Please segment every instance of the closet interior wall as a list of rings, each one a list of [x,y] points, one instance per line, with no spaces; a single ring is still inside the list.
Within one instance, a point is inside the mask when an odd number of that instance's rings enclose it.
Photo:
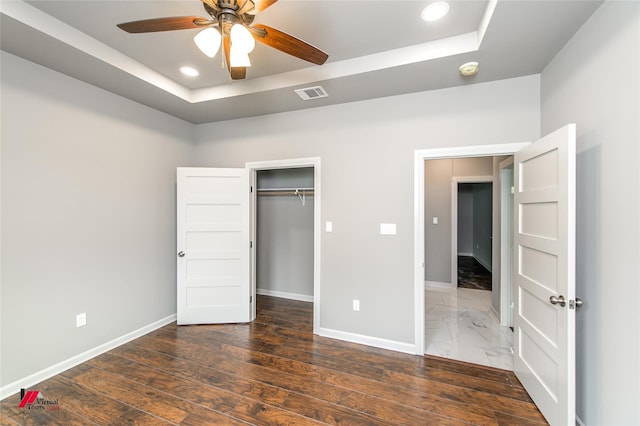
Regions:
[[[314,217],[314,168],[308,167],[257,171],[256,276],[256,293],[298,300],[313,301],[314,292],[313,283],[313,261],[314,239],[313,231]]]

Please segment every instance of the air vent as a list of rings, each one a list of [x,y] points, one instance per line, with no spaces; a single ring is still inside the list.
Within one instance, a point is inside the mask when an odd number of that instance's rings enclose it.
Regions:
[[[300,89],[296,89],[295,92],[299,95],[301,99],[306,100],[316,99],[321,98],[328,97],[327,92],[320,86],[315,86],[317,87],[312,87]]]

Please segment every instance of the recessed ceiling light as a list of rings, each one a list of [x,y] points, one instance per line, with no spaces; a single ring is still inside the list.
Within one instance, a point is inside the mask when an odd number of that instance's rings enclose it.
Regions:
[[[478,73],[479,67],[479,63],[477,62],[468,62],[460,66],[459,71],[462,76],[472,76]]]
[[[431,22],[436,21],[444,17],[449,11],[450,6],[448,2],[444,1],[439,1],[428,4],[424,9],[421,14],[422,19],[427,22]]]
[[[191,77],[195,77],[199,76],[199,71],[192,67],[186,66],[181,66],[180,69],[181,73],[187,76]]]

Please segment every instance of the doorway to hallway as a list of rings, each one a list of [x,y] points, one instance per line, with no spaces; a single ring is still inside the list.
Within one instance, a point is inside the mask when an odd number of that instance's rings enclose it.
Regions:
[[[483,290],[460,288],[451,289],[447,288],[428,287],[425,291],[425,330],[426,354],[513,371],[513,332],[507,327],[501,326],[495,318],[490,314],[491,298],[491,293]]]
[[[500,292],[500,282],[494,282],[492,271],[494,251],[493,242],[494,226],[499,225],[499,216],[493,217],[500,212],[494,192],[494,177],[500,157],[486,156],[426,160],[424,165],[425,257],[425,353],[432,355],[506,369],[513,369],[512,351],[513,332],[499,323],[499,306],[494,307],[493,298]]]

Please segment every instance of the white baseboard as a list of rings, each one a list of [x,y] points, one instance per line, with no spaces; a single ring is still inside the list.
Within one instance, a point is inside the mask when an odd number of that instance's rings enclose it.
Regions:
[[[458,287],[452,283],[443,282],[431,281],[425,281],[425,287],[429,287],[446,288],[454,289]]]
[[[489,266],[484,262],[478,258],[474,256],[473,256],[475,260],[483,266],[487,271],[492,272],[492,268]]]
[[[489,311],[490,316],[499,324],[501,324],[500,315],[493,305],[491,305]]]
[[[314,302],[314,297],[312,296],[294,293],[284,292],[257,288],[255,292],[259,295],[263,295],[294,300],[308,302]]]
[[[320,336],[332,338],[345,341],[394,351],[411,354],[415,354],[415,345],[407,343],[400,342],[384,339],[363,335],[319,327],[318,333]]]
[[[47,379],[52,377],[108,351],[142,336],[173,322],[176,321],[176,313],[167,317],[145,326],[77,355],[23,378],[17,380],[0,388],[0,400],[19,392],[21,388],[28,388]]]
[[[458,256],[460,256],[473,257],[473,253],[458,253]]]

